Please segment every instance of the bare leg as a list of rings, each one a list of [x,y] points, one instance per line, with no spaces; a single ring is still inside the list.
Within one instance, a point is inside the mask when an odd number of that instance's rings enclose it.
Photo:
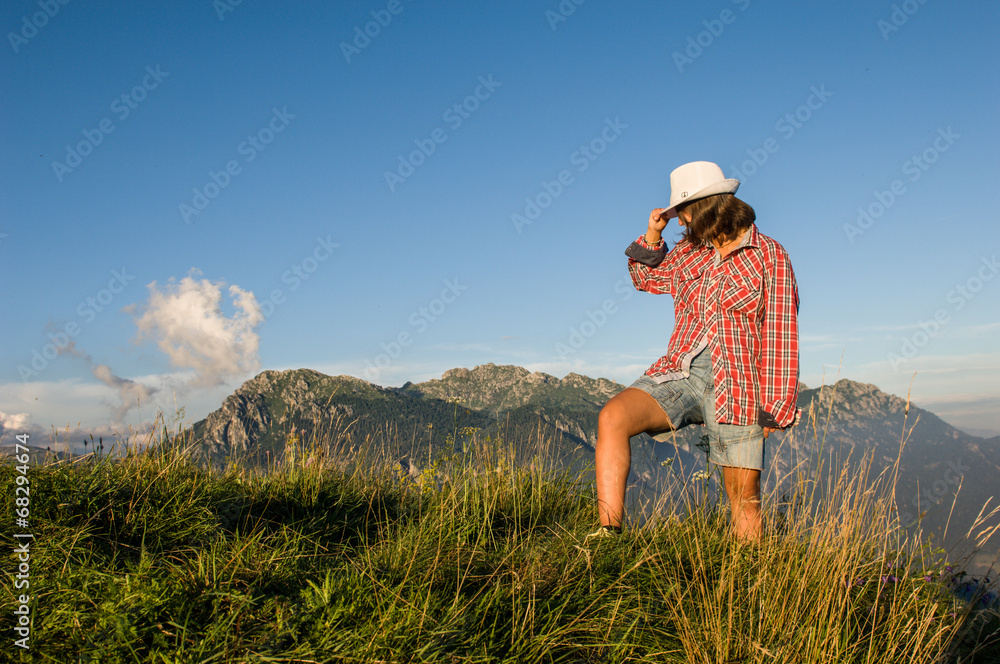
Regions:
[[[723,466],[723,479],[731,506],[733,533],[740,542],[758,541],[761,533],[760,491],[760,470]]]
[[[634,435],[647,431],[671,429],[670,421],[656,400],[646,392],[635,388],[627,388],[606,403],[599,416],[595,463],[599,515],[602,525],[621,527],[623,519],[626,483],[630,468],[631,455],[629,439]]]

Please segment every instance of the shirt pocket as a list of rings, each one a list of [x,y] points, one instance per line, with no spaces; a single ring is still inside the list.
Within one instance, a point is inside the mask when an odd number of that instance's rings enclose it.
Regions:
[[[728,311],[738,312],[747,315],[753,313],[760,305],[762,297],[762,277],[758,274],[745,274],[737,273],[727,275],[724,280],[724,289],[722,295],[721,304],[724,309]]]
[[[679,269],[675,276],[674,292],[675,296],[674,306],[675,310],[685,310],[694,308],[702,278],[703,268]]]

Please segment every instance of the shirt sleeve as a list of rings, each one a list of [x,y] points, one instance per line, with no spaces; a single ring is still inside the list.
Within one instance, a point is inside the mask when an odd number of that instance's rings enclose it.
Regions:
[[[765,306],[762,335],[762,349],[758,371],[762,391],[761,409],[772,416],[780,428],[788,428],[797,422],[800,412],[797,406],[799,366],[799,345],[797,316],[799,305],[797,286],[792,267],[786,252],[782,249],[776,253],[773,263],[766,272]]]
[[[658,294],[671,293],[672,275],[670,261],[663,261],[668,255],[665,239],[659,248],[653,250],[646,242],[642,235],[626,249],[625,254],[629,257],[628,268],[633,283],[637,290]]]

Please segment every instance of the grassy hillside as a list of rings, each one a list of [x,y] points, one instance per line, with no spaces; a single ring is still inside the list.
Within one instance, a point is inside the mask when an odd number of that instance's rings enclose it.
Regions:
[[[390,454],[329,444],[342,438],[288,442],[281,465],[257,473],[237,464],[214,470],[193,463],[172,446],[30,467],[30,497],[32,628],[28,652],[4,643],[3,659],[28,662],[637,662],[997,662],[995,597],[943,553],[904,535],[891,517],[891,475],[864,485],[865,469],[846,470],[822,492],[804,475],[790,497],[766,496],[766,538],[758,545],[739,545],[727,534],[725,506],[711,502],[713,476],[687,483],[679,476],[662,490],[664,516],[612,538],[587,538],[597,525],[591,473],[578,474],[554,462],[550,449],[525,450],[525,446],[462,429],[446,455],[430,458],[423,470],[403,468]],[[16,570],[13,507],[2,513],[4,569]],[[12,504],[19,470],[4,464],[0,476],[8,506]],[[0,595],[4,606],[13,607],[18,593],[9,577]],[[5,611],[3,632],[11,635],[11,611]]]

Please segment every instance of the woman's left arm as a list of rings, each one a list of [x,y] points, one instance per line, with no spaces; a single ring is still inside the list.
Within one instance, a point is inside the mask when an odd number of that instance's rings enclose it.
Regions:
[[[797,400],[799,369],[799,342],[797,317],[799,305],[797,285],[790,261],[784,249],[775,243],[765,269],[764,311],[761,334],[762,346],[758,369],[761,391],[759,424],[768,429],[783,429],[792,426],[798,418]]]

